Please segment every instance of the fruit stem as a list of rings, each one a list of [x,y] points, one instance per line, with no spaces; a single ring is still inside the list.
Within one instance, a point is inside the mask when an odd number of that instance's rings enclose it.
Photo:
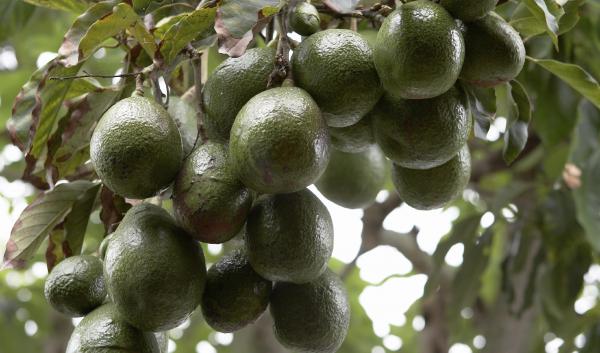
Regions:
[[[191,63],[193,68],[194,76],[194,83],[196,99],[198,105],[197,110],[197,121],[198,131],[197,140],[195,145],[198,145],[198,143],[203,144],[208,140],[207,134],[205,129],[204,118],[204,110],[202,94],[203,87],[202,72],[202,53],[200,53],[191,58]]]
[[[287,18],[288,6],[284,6],[277,15],[277,29],[279,40],[278,39],[277,50],[274,65],[275,66],[269,77],[267,86],[270,88],[279,85],[289,76],[290,72],[289,56],[290,52],[290,42],[288,37]]]

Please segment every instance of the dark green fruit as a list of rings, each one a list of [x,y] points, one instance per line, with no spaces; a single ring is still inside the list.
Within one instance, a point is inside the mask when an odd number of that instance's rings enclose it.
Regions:
[[[201,307],[203,315],[207,323],[215,330],[221,332],[234,332],[255,321],[267,308],[272,287],[272,283],[258,275],[251,267],[243,250],[238,249],[224,256],[208,270],[206,286],[202,299]]]
[[[355,153],[349,153],[343,152],[333,149],[328,167],[316,184],[317,188],[326,198],[339,205],[348,208],[363,208],[373,203],[379,191],[383,188],[386,174],[386,160],[379,147],[373,145],[363,152]]]
[[[524,66],[526,51],[522,40],[518,32],[499,16],[494,13],[490,13],[481,19],[471,23],[466,24],[464,35],[466,47],[466,55],[460,78],[472,84],[484,87],[491,87],[514,79],[520,72]]]
[[[258,199],[250,214],[246,226],[246,247],[249,260],[255,271],[268,280],[302,283],[311,281],[318,277],[325,269],[333,249],[333,225],[331,217],[327,209],[315,195],[310,190],[305,189],[295,193],[270,195]]]
[[[482,17],[489,12],[493,10],[498,2],[498,0],[441,0],[440,4],[455,17],[463,21],[470,22]]]
[[[373,144],[375,143],[371,121],[371,114],[368,114],[356,124],[347,127],[339,128],[329,127],[331,142],[332,147],[344,152],[353,153],[361,152],[369,148]]]
[[[78,317],[83,316],[102,304],[107,294],[105,283],[103,276],[103,266],[101,260],[96,257],[88,255],[71,256],[63,260],[54,267],[48,276],[45,283],[44,293],[47,300],[55,310],[72,317]]]
[[[237,58],[229,58],[219,65],[208,78],[204,86],[202,98],[205,111],[204,123],[209,137],[213,139],[229,140],[231,127],[240,109],[255,95],[267,89],[268,78],[274,67],[275,50],[271,48],[255,48],[248,50],[241,56]]]
[[[141,199],[153,196],[172,182],[178,171],[182,161],[182,144],[180,135],[176,124],[166,111],[157,103],[153,100],[141,97],[131,97],[119,101],[105,112],[95,129],[90,142],[90,152],[91,160],[98,175],[106,186],[119,195],[129,198]]]
[[[304,284],[298,284],[279,282],[275,284],[271,298],[270,311],[273,317],[275,334],[280,343],[295,352],[302,353],[336,353],[345,338],[348,331],[350,320],[350,309],[347,295],[342,282],[333,272],[327,270],[319,278],[312,282]]]
[[[223,243],[235,236],[241,229],[251,208],[253,199],[251,192],[238,180],[229,162],[227,146],[217,142],[208,142],[198,146],[184,162],[183,166],[174,184],[173,201],[173,206],[177,220],[195,239],[209,243]]]
[[[130,208],[114,233],[106,251],[104,266],[104,272],[109,293],[119,311],[128,322],[145,331],[163,331],[176,327],[184,321],[200,303],[205,281],[206,271],[203,253],[197,242],[192,239],[185,231],[177,226],[172,218],[164,209],[148,203],[144,203]]]
[[[168,112],[177,125],[181,136],[183,149],[183,155],[186,156],[190,153],[194,146],[198,133],[197,113],[195,108],[189,103],[176,96],[170,96],[169,101]]]
[[[99,258],[103,261],[106,253],[106,250],[107,248],[113,233],[111,233],[104,238],[100,244],[98,251]]]
[[[229,148],[232,164],[236,169],[237,175],[245,185],[261,193],[281,193],[298,191],[311,184],[323,173],[329,158],[329,138],[326,127],[316,103],[303,89],[292,87],[279,87],[260,93],[250,100],[239,113],[232,128]]]
[[[102,306],[96,309],[89,314],[77,325],[72,334],[65,353],[127,353],[131,352],[140,353],[161,353],[155,337],[152,333],[147,332],[143,332],[127,323],[122,317],[114,304],[110,303]]]
[[[468,102],[464,91],[458,87],[453,87],[442,95],[434,98],[422,100],[408,100],[393,98],[389,96],[382,98],[372,113],[374,134],[376,140],[387,157],[395,163],[407,168],[418,169],[428,169],[441,165],[454,157],[466,142],[471,128],[471,118],[469,113]]]
[[[432,1],[424,0],[418,0],[403,4],[387,17],[379,31],[374,52],[374,60],[385,90],[391,95],[408,99],[422,99],[435,97],[445,92],[454,85],[460,73],[464,58],[465,50],[463,39],[458,26],[454,19],[444,8]]]
[[[320,30],[320,17],[318,11],[314,5],[304,2],[299,2],[296,6],[290,17],[290,25],[294,32],[304,36],[309,36],[314,33]]]
[[[306,90],[317,102],[329,126],[343,127],[355,124],[372,109],[381,95],[382,91],[373,60],[373,52],[368,43],[357,33],[349,30],[337,29],[330,29],[315,34],[304,40],[294,51],[292,62],[293,77],[297,86]]]
[[[431,169],[421,170],[404,168],[397,165],[393,165],[392,176],[392,180],[402,200],[413,208],[424,210],[440,208],[460,195],[469,181],[471,169],[470,154],[466,145],[453,159],[442,165]]]

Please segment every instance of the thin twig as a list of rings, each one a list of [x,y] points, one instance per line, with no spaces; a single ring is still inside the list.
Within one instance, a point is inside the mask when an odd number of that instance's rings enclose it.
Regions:
[[[85,78],[113,78],[132,77],[142,75],[145,73],[140,71],[141,72],[127,73],[111,75],[104,75],[92,74],[86,73],[82,75],[71,76],[59,77],[51,77],[48,79],[53,80],[67,80]]]
[[[281,84],[288,76],[290,71],[289,57],[290,49],[290,43],[287,35],[288,31],[287,26],[287,15],[288,7],[284,6],[279,13],[277,17],[278,31],[278,38],[279,36],[275,61],[275,66],[269,77],[267,86],[270,88]]]
[[[202,145],[204,143],[208,140],[207,133],[205,128],[204,119],[204,110],[202,94],[203,87],[202,78],[202,54],[197,54],[191,61],[193,69],[194,75],[194,84],[196,100],[198,105],[197,110],[197,119],[198,131],[197,140],[195,144],[196,146],[199,141]]]

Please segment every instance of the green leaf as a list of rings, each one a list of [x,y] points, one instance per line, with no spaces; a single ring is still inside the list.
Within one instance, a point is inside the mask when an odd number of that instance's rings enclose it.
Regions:
[[[527,7],[532,14],[537,20],[545,25],[545,30],[550,37],[556,48],[558,49],[558,32],[559,28],[557,19],[550,11],[546,3],[542,0],[523,0],[523,2]]]
[[[516,116],[512,116],[510,120],[507,121],[507,130],[504,135],[504,139],[503,158],[509,165],[518,157],[525,147],[528,137],[528,128],[531,117],[531,103],[528,95],[523,86],[518,81],[514,80],[511,82],[511,86],[507,93],[516,106]]]
[[[600,111],[590,103],[584,100],[577,108],[578,121],[571,147],[570,158],[570,162],[581,168],[586,165],[590,158],[596,151],[600,150]]]
[[[333,10],[339,13],[347,13],[351,12],[355,9],[359,2],[359,0],[324,0],[323,3]]]
[[[467,95],[470,110],[474,120],[473,129],[474,127],[474,133],[477,138],[487,141],[487,136],[492,122],[495,117],[495,101],[488,99],[488,91],[494,91],[481,89],[474,86],[464,84],[463,86]]]
[[[71,211],[66,217],[64,223],[65,239],[63,243],[62,249],[66,257],[80,254],[82,247],[85,234],[90,216],[93,210],[100,190],[101,184],[96,184],[95,187],[91,187],[83,192],[81,194],[79,198],[74,204]]]
[[[574,190],[574,196],[577,209],[577,218],[584,229],[588,240],[595,250],[600,252],[600,185],[597,180],[600,180],[600,150],[596,150],[587,163],[583,166],[582,171],[581,186]]]
[[[169,21],[170,27],[165,31],[162,39],[159,44],[158,49],[162,58],[166,63],[170,63],[187,44],[212,27],[214,23],[217,11],[216,8],[205,8],[197,10],[175,17],[174,21]]]
[[[155,52],[157,51],[157,45],[153,36],[147,29],[142,22],[138,20],[134,25],[129,28],[129,32],[135,37],[138,42],[150,57],[153,57]]]
[[[531,61],[539,65],[553,74],[558,77],[582,95],[593,103],[596,107],[600,107],[600,85],[593,77],[579,66],[548,59],[537,59],[530,57],[526,57]]]
[[[49,236],[52,230],[59,224],[72,212],[73,208],[79,201],[83,199],[90,189],[98,189],[98,183],[86,181],[78,181],[70,183],[60,184],[56,188],[41,195],[29,205],[26,207],[13,227],[6,248],[3,267],[23,268],[28,260],[34,255],[45,237]]]
[[[0,4],[0,43],[6,40],[14,34],[18,32],[26,26],[35,9],[35,7],[20,0],[3,0]]]
[[[271,16],[275,15],[281,8],[284,2],[281,0],[250,0],[244,1],[224,0],[218,11],[215,23],[215,30],[218,36],[220,52],[235,57],[242,55],[253,38],[269,21]]]
[[[88,5],[87,1],[81,0],[22,0],[31,4],[42,7],[46,7],[52,9],[67,11],[75,13],[79,13],[84,12]]]

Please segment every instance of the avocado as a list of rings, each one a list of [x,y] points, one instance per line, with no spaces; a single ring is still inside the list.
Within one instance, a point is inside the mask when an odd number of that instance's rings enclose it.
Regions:
[[[439,3],[455,17],[466,22],[470,22],[479,19],[494,9],[499,0],[441,0]]]
[[[196,108],[189,103],[176,96],[170,96],[169,101],[168,112],[175,122],[179,130],[182,140],[183,156],[188,156],[195,144],[198,134],[198,124]]]
[[[306,2],[298,2],[290,15],[289,23],[292,30],[297,33],[303,36],[308,36],[319,31],[321,22],[320,18],[319,13],[315,6]]]
[[[332,147],[344,152],[351,153],[356,153],[364,151],[370,147],[375,141],[373,133],[372,124],[371,113],[369,113],[358,122],[356,124],[346,127],[341,128],[329,127],[328,130],[330,135]]]

